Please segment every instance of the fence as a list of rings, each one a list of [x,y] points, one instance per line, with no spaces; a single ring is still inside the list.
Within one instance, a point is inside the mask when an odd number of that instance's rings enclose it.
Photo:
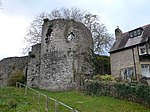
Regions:
[[[19,91],[23,91],[24,93],[24,95],[29,96],[32,96],[32,100],[31,97],[29,99],[30,101],[34,101],[31,103],[34,103],[35,106],[33,107],[36,112],[77,112],[79,111],[75,110],[67,105],[59,101],[44,94],[29,87],[21,83],[17,82],[16,84],[16,88],[17,86]]]

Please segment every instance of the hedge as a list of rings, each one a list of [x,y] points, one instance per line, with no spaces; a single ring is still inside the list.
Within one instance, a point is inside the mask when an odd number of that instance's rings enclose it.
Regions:
[[[126,83],[110,82],[91,81],[90,82],[86,82],[85,87],[86,92],[88,95],[105,96],[110,96],[121,99],[127,99],[127,100],[136,102],[145,106],[150,107],[150,86],[142,85],[135,84],[137,85],[135,85]]]

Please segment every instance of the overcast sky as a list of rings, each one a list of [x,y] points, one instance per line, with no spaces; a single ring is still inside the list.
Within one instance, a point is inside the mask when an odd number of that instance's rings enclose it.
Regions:
[[[101,21],[105,24],[107,28],[109,33],[114,34],[114,31],[117,25],[124,32],[131,30],[136,28],[150,23],[150,0],[1,0],[3,9],[0,9],[0,59],[8,57],[17,56],[21,56],[22,54],[22,48],[25,47],[24,40],[25,34],[26,36],[27,27],[29,27],[30,23],[38,13],[45,12],[50,12],[54,9],[58,9],[64,7],[66,8],[77,7],[93,14],[97,14],[101,17]]]

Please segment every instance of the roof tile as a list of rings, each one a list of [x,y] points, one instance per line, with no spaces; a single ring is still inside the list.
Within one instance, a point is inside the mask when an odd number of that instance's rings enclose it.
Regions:
[[[111,52],[109,53],[124,49],[130,47],[137,45],[138,45],[147,41],[148,41],[148,39],[150,36],[150,24],[146,25],[141,27],[138,27],[143,29],[143,31],[142,35],[132,38],[130,38],[129,33],[131,31],[123,33],[120,39],[116,40],[109,52]],[[137,27],[136,29],[138,29]]]

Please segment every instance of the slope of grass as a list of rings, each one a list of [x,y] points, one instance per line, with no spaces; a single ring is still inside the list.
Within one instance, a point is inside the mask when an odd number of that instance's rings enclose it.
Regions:
[[[150,109],[148,109],[135,103],[124,100],[121,100],[108,97],[96,97],[84,95],[83,93],[78,92],[74,91],[66,92],[51,92],[43,90],[40,90],[36,89],[39,91],[62,102],[79,111],[80,112],[150,112]],[[4,88],[0,87],[0,112],[34,112],[34,108],[36,108],[37,111],[39,107],[37,104],[37,99],[36,95],[34,96],[33,92],[29,91],[27,96],[24,96],[23,91],[19,91],[15,88],[11,87],[6,87]],[[41,97],[41,102],[40,106],[45,105],[45,99]],[[65,111],[58,111],[61,112],[69,112],[71,111],[67,111],[63,110]],[[44,107],[40,108],[45,112],[44,109]]]
[[[17,90],[16,88],[12,87],[7,87],[3,88],[5,87],[0,87],[0,112],[26,112],[30,110],[32,110],[32,106],[31,104],[27,99],[27,97],[22,95],[23,94],[18,91]]]
[[[61,92],[53,93],[46,91],[42,90],[41,92],[43,92],[51,97],[52,97],[61,101],[81,112],[150,112],[150,109],[148,109],[136,103],[124,100],[115,99],[115,98],[108,97],[102,96],[104,97],[98,97],[88,96],[82,93],[74,91],[66,92]]]

